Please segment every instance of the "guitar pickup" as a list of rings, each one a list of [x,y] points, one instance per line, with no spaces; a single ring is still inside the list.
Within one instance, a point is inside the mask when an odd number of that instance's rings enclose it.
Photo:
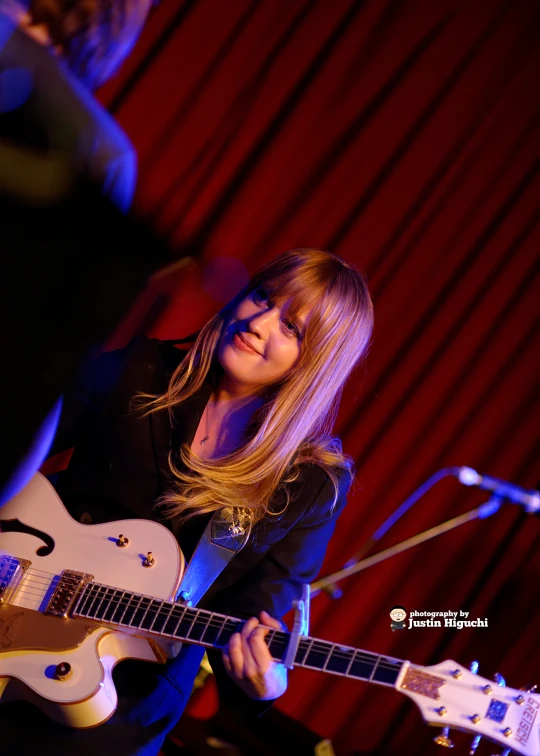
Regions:
[[[56,587],[44,613],[64,618],[67,618],[72,605],[80,590],[88,583],[92,581],[94,576],[89,574],[69,570],[65,570],[61,574]]]
[[[9,599],[11,595],[15,593],[24,575],[32,563],[27,560],[21,559],[5,554],[0,555],[0,605]]]

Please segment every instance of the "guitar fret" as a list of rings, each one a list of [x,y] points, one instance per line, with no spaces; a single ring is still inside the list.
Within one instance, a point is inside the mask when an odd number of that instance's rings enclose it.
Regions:
[[[158,617],[160,611],[163,606],[163,602],[152,601],[150,606],[154,609],[154,605],[160,604],[159,608],[156,606],[154,614],[150,613],[151,622],[147,628],[150,632],[154,630],[154,625]]]
[[[211,624],[214,614],[212,611],[209,616],[203,621],[205,624],[199,639],[202,643],[208,643],[204,639],[207,632],[210,631],[210,634],[214,629]]]
[[[306,639],[308,642],[307,648],[305,653],[301,660],[297,662],[303,666],[305,665],[305,660],[307,657],[310,651],[315,639],[313,638],[310,638]],[[301,644],[300,642],[299,647],[299,648],[297,652],[297,656],[300,649]]]
[[[143,614],[141,619],[138,622],[137,627],[140,629],[149,609],[151,605],[152,601],[149,597],[143,597],[141,604],[144,602],[146,607]]]
[[[150,599],[148,607],[144,617],[140,625],[141,629],[149,630],[150,631],[154,622],[159,611],[159,604],[163,603],[156,600]]]
[[[356,653],[356,651],[353,651],[349,663],[345,672],[344,675],[347,676],[349,675]]]
[[[114,590],[108,587],[104,591],[97,614],[97,619],[103,620],[110,605],[111,598],[114,596]]]
[[[174,636],[183,640],[188,639],[190,631],[196,618],[196,611],[190,607],[184,607],[181,617],[175,630]]]
[[[162,601],[159,609],[157,612],[151,627],[152,632],[161,633],[167,621],[172,610],[174,605],[169,602]]]
[[[87,615],[92,605],[95,600],[95,596],[98,589],[96,585],[91,585],[87,593],[84,604],[81,610],[81,614]]]
[[[376,669],[374,672],[372,681],[381,684],[394,686],[403,665],[403,662],[383,657],[379,657],[387,663],[383,665],[378,664]]]
[[[295,657],[294,663],[300,665],[302,665],[304,659],[307,652],[306,643],[305,640],[300,640],[297,651]],[[306,648],[306,651],[303,656],[300,655],[303,649]]]
[[[209,617],[205,628],[200,640],[204,643],[213,646],[218,638],[222,628],[222,626],[217,627],[216,625],[212,625],[213,620],[216,615],[212,612]]]
[[[371,682],[372,681],[378,666],[382,658],[380,655],[377,660],[369,677],[369,680],[367,681]]]
[[[352,663],[353,649],[334,643],[329,643],[326,658],[320,668],[324,671],[330,672],[335,674],[344,675],[349,670]]]
[[[73,609],[73,613],[79,613],[79,606],[84,604],[87,600],[87,594],[91,588],[91,585],[85,587],[81,592],[76,601]]]
[[[126,606],[122,615],[121,622],[123,626],[127,626],[129,627],[134,615],[137,608],[138,604],[143,597],[139,594],[135,594],[131,593],[127,602]]]
[[[165,635],[169,635],[171,634],[165,630],[171,618],[172,613],[176,605],[172,602],[167,602],[168,610],[163,622],[160,632],[160,634]]]
[[[349,675],[358,678],[356,679],[370,680],[374,671],[373,669],[372,654],[368,655],[364,652],[357,650],[354,655],[354,659],[350,670]]]
[[[197,626],[197,622],[199,618],[199,616],[200,610],[194,609],[195,613],[195,616],[186,636],[186,639],[190,639],[191,634],[195,629]],[[195,636],[191,639],[196,640],[198,640]]]
[[[110,599],[109,598],[109,603],[102,618],[109,623],[111,621],[114,614],[118,607],[117,604],[117,598],[119,593],[122,593],[118,590],[114,590],[112,595]]]
[[[172,632],[171,635],[176,638],[181,638],[182,634],[180,630],[184,621],[187,609],[187,607],[179,605],[180,614]]]
[[[172,637],[177,637],[178,629],[181,623],[183,616],[183,611],[184,607],[180,604],[173,604],[169,618],[166,623],[164,630],[165,634]],[[177,620],[175,615],[173,618],[172,613],[173,609],[177,608],[182,612]],[[170,631],[166,629],[171,621],[172,620]],[[173,628],[172,623],[175,623]]]
[[[328,651],[332,644],[315,639],[313,638],[302,665],[305,666],[316,669],[321,669],[325,661],[327,661]]]
[[[227,644],[233,634],[240,631],[243,624],[243,622],[226,616],[223,623],[218,637],[217,646],[221,648]]]
[[[128,608],[130,599],[129,598],[124,606],[124,599],[126,595],[126,591],[122,591],[122,594],[119,600],[118,605],[114,613],[111,621],[117,624],[121,624],[123,618]],[[120,616],[116,616],[118,612],[120,612]]]
[[[96,613],[100,606],[104,596],[105,592],[105,586],[98,585],[95,598],[90,607],[87,616],[90,618],[95,619]]]
[[[145,598],[145,597],[141,595],[137,597],[139,598],[138,602],[133,608],[133,613],[128,623],[128,626],[130,627],[134,626],[132,624],[135,617],[136,617],[137,613],[140,609],[141,605]]]
[[[215,642],[216,646],[225,645],[227,644],[223,643],[225,644],[220,644],[220,637],[225,628],[228,618],[224,616],[218,633],[217,634]]]
[[[90,599],[87,606],[85,611],[87,616],[91,616],[93,612],[94,606],[96,606],[100,596],[101,592],[101,585],[94,585],[92,588]]]
[[[279,632],[275,629],[271,629],[267,634],[265,637],[265,641],[268,647],[273,658],[281,658],[279,657],[275,657],[272,647],[273,643],[276,638],[276,633]]]
[[[97,619],[102,619],[102,615],[101,614],[103,603],[105,600],[110,589],[108,587],[104,587],[104,590],[101,599],[97,608],[94,612],[94,618]]]
[[[265,639],[273,659],[282,662],[285,657],[288,643],[289,634],[277,629],[271,629]]]
[[[323,671],[326,670],[326,669],[331,658],[333,653],[334,647],[335,649],[336,644],[332,644],[332,645],[328,654],[324,665],[322,668]]]

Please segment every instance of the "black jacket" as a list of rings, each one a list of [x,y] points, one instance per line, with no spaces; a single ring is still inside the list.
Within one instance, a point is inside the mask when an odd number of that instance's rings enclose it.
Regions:
[[[169,477],[168,454],[171,444],[177,450],[182,443],[191,443],[213,388],[211,375],[199,392],[176,409],[172,431],[167,410],[142,418],[133,411],[130,402],[135,391],[162,392],[183,355],[172,343],[140,338],[124,349],[105,353],[96,359],[76,387],[65,396],[62,417],[52,451],[75,447],[69,466],[56,484],[59,495],[75,519],[84,522],[100,522],[133,517],[157,519],[154,503],[163,490]],[[300,479],[289,486],[291,503],[283,515],[256,527],[247,545],[237,554],[212,586],[203,603],[214,610],[249,617],[264,609],[279,619],[290,610],[293,600],[300,597],[302,584],[312,581],[320,569],[328,541],[334,529],[337,516],[345,504],[346,482],[342,486],[335,510],[331,512],[334,490],[332,482],[319,465],[303,465]],[[181,529],[176,521],[168,524],[177,536],[185,557],[189,559],[207,521],[204,516]]]
[[[211,374],[201,390],[176,410],[172,430],[167,410],[143,418],[131,409],[130,401],[135,391],[162,392],[183,355],[172,343],[143,338],[136,340],[123,349],[102,354],[85,368],[77,385],[65,394],[62,418],[51,453],[75,446],[68,468],[55,482],[59,494],[72,516],[82,522],[93,523],[133,517],[157,520],[154,503],[168,480],[168,452],[171,447],[178,449],[181,443],[191,443],[213,386]],[[283,516],[257,525],[244,549],[233,557],[199,605],[214,611],[246,618],[259,614],[263,608],[279,620],[291,609],[292,601],[300,597],[302,584],[311,582],[318,573],[338,515],[344,505],[349,481],[344,478],[335,510],[331,509],[335,488],[325,472],[317,465],[305,464],[300,479],[289,486],[290,503]],[[178,719],[189,694],[202,656],[201,648],[184,646],[179,656],[165,667],[130,661],[119,664],[114,678],[121,698],[130,698],[129,713],[122,719],[143,728],[149,738],[155,728],[158,740]],[[251,716],[261,714],[270,703],[252,700],[226,676],[219,652],[209,654],[222,700],[239,715]],[[209,517],[196,517],[181,529],[176,521],[169,522],[187,559],[191,556]],[[116,718],[95,730],[115,728]],[[128,736],[121,734],[127,753],[140,753],[128,749]],[[110,735],[105,744],[117,739]]]

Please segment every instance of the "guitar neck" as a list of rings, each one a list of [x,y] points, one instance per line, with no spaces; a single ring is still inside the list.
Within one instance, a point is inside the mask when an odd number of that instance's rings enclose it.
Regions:
[[[69,614],[74,618],[87,619],[120,629],[139,630],[145,634],[173,640],[183,641],[209,648],[222,649],[233,634],[241,629],[245,621],[237,618],[150,597],[92,582],[86,585],[75,600]],[[294,661],[295,666],[319,670],[341,676],[354,678],[393,687],[404,662],[396,659],[306,636],[301,636]],[[271,629],[265,638],[272,657],[277,661],[283,662],[291,636],[288,632]]]

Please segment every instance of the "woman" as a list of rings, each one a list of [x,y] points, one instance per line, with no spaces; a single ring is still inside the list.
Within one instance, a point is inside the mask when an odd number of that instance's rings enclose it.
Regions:
[[[248,716],[260,713],[286,689],[286,668],[272,660],[264,641],[267,627],[278,627],[304,584],[313,580],[321,566],[327,544],[351,482],[351,462],[331,434],[342,386],[368,347],[372,326],[372,307],[364,277],[333,254],[313,249],[290,250],[263,267],[240,293],[202,328],[190,350],[182,353],[170,343],[140,338],[120,351],[106,353],[97,358],[79,386],[65,395],[63,415],[53,451],[75,446],[74,453],[56,488],[74,518],[87,524],[129,517],[160,518],[169,524],[188,560],[214,510],[224,510],[251,533],[248,542],[217,578],[199,605],[212,610],[248,619],[241,632],[233,635],[222,656],[209,654],[218,685],[230,708]],[[117,753],[120,742],[123,754],[157,754],[166,734],[180,716],[200,663],[202,650],[188,646],[164,669],[136,661],[118,665],[115,680],[120,697],[118,710],[108,723],[86,732],[62,728],[39,717],[40,753],[87,753]]]

